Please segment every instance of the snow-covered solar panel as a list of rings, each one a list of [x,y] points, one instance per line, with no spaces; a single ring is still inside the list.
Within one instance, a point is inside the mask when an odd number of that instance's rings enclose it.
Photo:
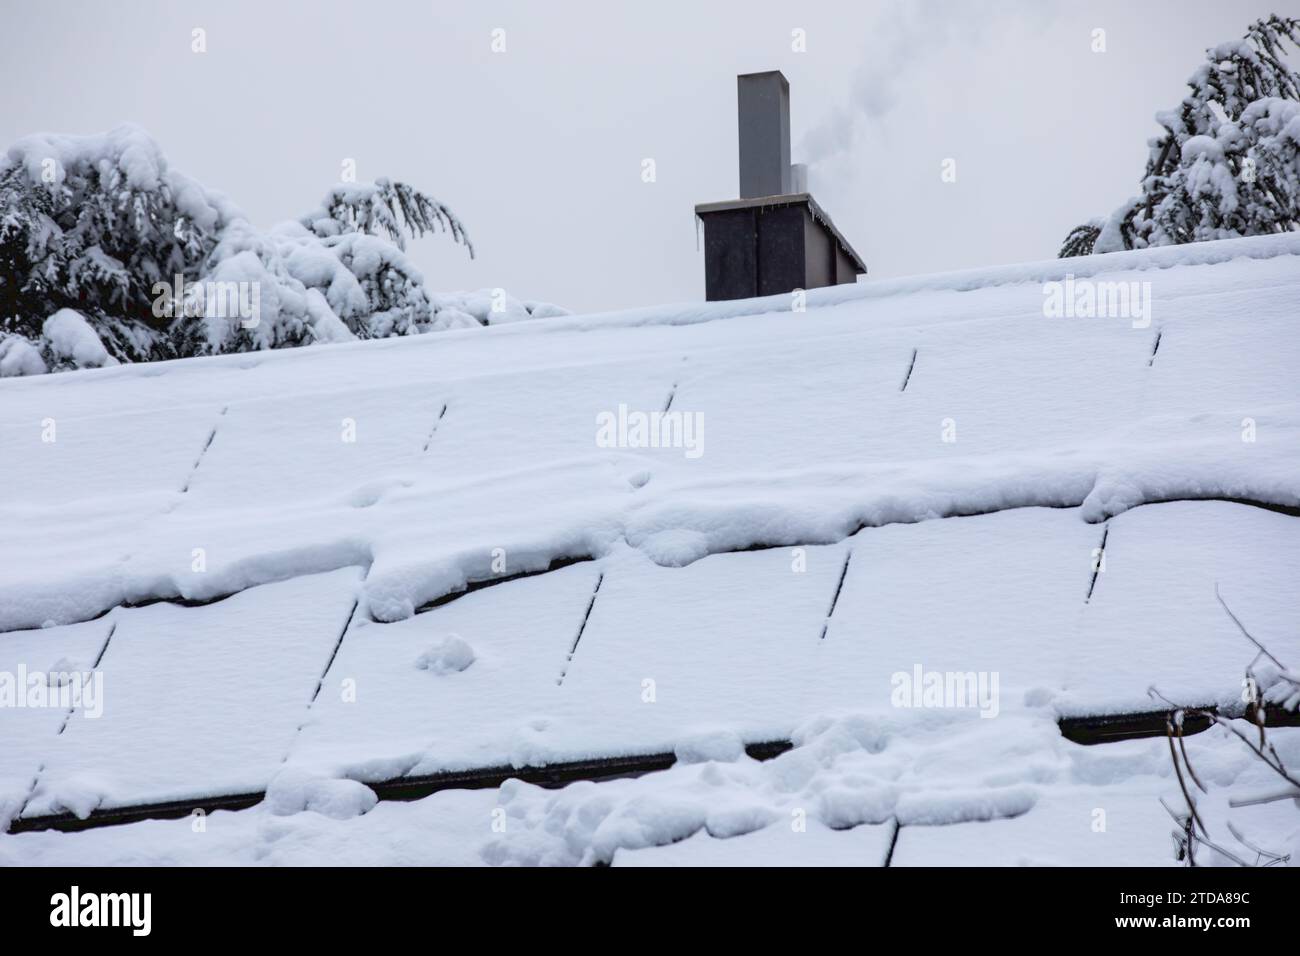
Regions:
[[[44,763],[50,757],[65,722],[101,719],[102,697],[96,699],[92,676],[88,695],[73,699],[70,681],[91,672],[112,628],[111,620],[104,618],[80,624],[0,634],[0,757],[0,823],[5,823],[21,811]],[[63,687],[67,686],[67,706],[62,706]]]
[[[513,764],[520,766],[687,749],[721,731],[747,743],[785,739],[810,712],[933,706],[922,692],[929,675],[963,674],[962,705],[995,716],[1003,709],[1029,708],[1098,714],[1157,707],[1144,693],[1150,681],[1168,672],[1171,687],[1228,688],[1249,657],[1242,642],[1208,620],[1214,583],[1188,574],[1196,548],[1166,555],[1166,571],[1144,570],[1155,556],[1128,563],[1141,546],[1113,550],[1125,525],[1136,525],[1135,542],[1162,537],[1142,531],[1164,510],[1171,524],[1213,540],[1214,526],[1198,529],[1197,513],[1239,522],[1254,545],[1226,545],[1228,555],[1276,554],[1299,545],[1286,517],[1243,505],[1194,503],[1143,507],[1114,520],[1103,555],[1103,526],[1084,523],[1076,509],[1018,509],[986,515],[864,529],[842,544],[712,555],[682,568],[660,567],[633,551],[477,591],[399,624],[352,626],[293,759],[314,768],[374,779]],[[1206,592],[1181,615],[1141,596],[1149,612],[1118,596],[1126,581],[1161,580],[1170,575]],[[465,671],[435,675],[417,665],[420,656],[452,634],[466,642],[477,658]],[[1213,635],[1165,668],[1169,648],[1193,637],[1186,625],[1194,614]],[[1266,616],[1289,612],[1246,558],[1230,579],[1254,578],[1271,598]],[[355,679],[359,702],[345,702],[335,684]],[[1093,570],[1105,557],[1105,578],[1094,586]],[[1186,509],[1180,523],[1167,509]]]
[[[913,363],[898,367],[897,376],[906,380],[906,389],[862,409],[862,441],[857,458],[874,463],[897,463],[917,459],[948,459],[1021,452],[1055,443],[1063,434],[1081,438],[1103,433],[1132,408],[1132,396],[1140,384],[1148,342],[1139,334],[1117,325],[1059,325],[1037,316],[1009,316],[921,327],[910,337],[917,354]],[[1109,383],[1103,391],[1095,387],[1099,378]]]
[[[1217,621],[1212,589],[1216,579],[1269,621],[1293,616],[1298,608],[1275,556],[1300,549],[1289,517],[1239,504],[1202,502],[1145,506],[1112,520],[1099,581],[1090,585],[1102,528],[1082,522],[1073,509],[1020,509],[988,515],[865,529],[842,544],[714,555],[680,568],[659,567],[634,551],[484,588],[395,624],[352,621],[310,713],[306,702],[349,614],[357,571],[348,570],[256,588],[204,608],[157,606],[115,613],[116,631],[103,664],[111,704],[100,724],[72,727],[54,750],[29,811],[148,802],[264,788],[281,758],[316,773],[374,780],[507,765],[521,766],[707,747],[719,731],[747,743],[785,739],[806,715],[823,710],[888,711],[900,682],[938,671],[998,675],[998,709],[1057,705],[1070,712],[1105,713],[1153,706],[1144,691],[1157,677],[1162,690],[1208,702],[1236,692],[1231,680],[1252,654],[1225,616]],[[180,735],[153,722],[157,707],[138,704],[163,688],[163,709],[191,728]],[[257,737],[219,744],[216,727],[258,726]],[[246,684],[233,702],[229,682]],[[269,704],[284,716],[267,721]]]
[[[1211,410],[1236,413],[1237,421],[1250,416],[1264,424],[1274,412],[1273,406],[1296,401],[1297,377],[1295,365],[1296,301],[1294,283],[1270,285],[1250,293],[1250,315],[1240,314],[1242,293],[1234,290],[1183,299],[1163,330],[1140,412]],[[1270,428],[1260,427],[1258,441],[1268,441]]]
[[[940,826],[907,826],[900,829],[889,866],[1169,866],[1178,863],[1171,849],[1170,831],[1174,823],[1159,800],[1168,790],[1167,783],[1154,774],[1136,784],[1130,783],[1121,791],[1104,785],[1106,780],[1064,787],[1036,803],[1027,813],[1013,817]]]
[[[545,739],[547,715],[554,715],[562,693],[556,682],[579,630],[599,575],[593,563],[583,563],[542,575],[501,584],[467,594],[439,607],[394,624],[352,622],[292,754],[290,762],[316,772],[342,774],[373,780],[419,774],[530,762],[532,738]],[[452,638],[468,646],[473,659],[457,658]]]
[[[860,336],[842,333],[832,336],[814,335],[809,339],[793,338],[779,351],[746,343],[733,352],[694,354],[682,366],[672,408],[682,413],[702,415],[705,426],[704,452],[697,461],[678,463],[682,475],[744,473],[756,470],[801,470],[827,464],[877,460],[880,451],[877,439],[881,409],[899,405],[898,396],[912,353],[911,344],[894,337],[882,343],[864,342]],[[838,357],[834,364],[824,361],[828,351]]]
[[[77,621],[111,608],[120,598],[112,580],[133,551],[139,535],[175,504],[217,420],[221,405],[193,403],[184,397],[155,409],[103,414],[96,401],[70,403],[54,387],[33,395],[25,409],[0,401],[0,502],[0,565],[5,596],[0,606],[11,618],[3,628]],[[58,576],[78,583],[63,587]],[[106,564],[114,566],[115,572],[104,575]]]
[[[548,473],[562,472],[570,476],[589,471],[606,481],[611,470],[608,460],[628,457],[621,449],[603,447],[597,443],[597,417],[603,413],[617,415],[620,404],[637,413],[662,412],[672,392],[677,363],[666,360],[629,361],[620,355],[608,362],[592,365],[569,365],[508,375],[488,374],[450,384],[450,406],[430,450],[440,482],[456,483],[475,481],[503,487],[505,478],[536,474],[535,487],[549,491]]]
[[[1000,706],[1010,708],[1046,703],[1060,686],[1071,638],[1084,605],[1094,550],[1101,542],[1101,529],[1081,521],[1077,509],[1025,508],[984,515],[864,529],[851,539],[852,554],[842,593],[825,639],[825,686],[815,696],[870,709],[889,708],[896,688],[908,707],[921,699],[927,675],[952,673],[997,675]]]
[[[1300,639],[1293,624],[1300,620],[1300,594],[1295,585],[1295,571],[1300,565],[1300,522],[1295,517],[1241,504],[1209,501],[1155,504],[1134,509],[1109,520],[1104,571],[1099,573],[1093,596],[1070,643],[1062,711],[1091,714],[1163,709],[1159,700],[1146,693],[1153,685],[1165,698],[1187,706],[1214,704],[1240,707],[1244,700],[1246,668],[1258,654],[1216,598],[1216,590],[1253,636],[1285,661],[1300,657]]]
[[[136,515],[161,508],[161,500],[182,489],[217,420],[221,407],[184,402],[156,409],[104,414],[90,402],[65,415],[54,411],[61,402],[35,402],[27,420],[13,421],[10,413],[5,413],[0,426],[0,488],[22,490],[22,507],[59,509],[71,503],[98,499],[99,513],[118,512],[127,507]]]
[[[93,660],[103,646],[103,717],[64,721],[66,711],[1,711],[0,786],[0,804],[29,817],[263,791],[283,768],[368,781],[643,755],[732,756],[741,743],[786,741],[816,714],[856,714],[902,738],[939,731],[923,695],[898,686],[934,674],[997,678],[999,720],[980,720],[1020,775],[1009,796],[995,767],[965,797],[979,811],[985,784],[999,791],[988,814],[1014,820],[899,830],[893,863],[927,863],[961,851],[967,828],[996,825],[1007,837],[998,861],[1016,862],[1056,827],[1071,861],[1113,860],[1080,819],[1113,767],[1066,756],[1056,717],[1159,710],[1147,687],[1188,703],[1232,703],[1254,650],[1215,599],[1215,585],[1247,627],[1285,661],[1300,660],[1293,570],[1299,563],[1295,238],[1234,245],[1259,257],[1188,266],[1168,257],[1119,257],[1102,278],[1152,283],[1152,320],[1047,317],[1042,280],[1057,264],[828,291],[803,314],[780,302],[677,307],[280,354],[239,356],[8,384],[1,414],[0,671]],[[779,822],[735,842],[705,835],[615,862],[728,859],[795,858]],[[699,450],[600,440],[598,415],[699,415]],[[1113,836],[1152,831],[1149,797],[1163,786],[1152,757],[1150,793],[1134,783],[1131,806],[1110,794]],[[883,862],[892,828],[873,819],[843,859]],[[802,848],[822,861],[835,835],[811,825]],[[1031,783],[1078,787],[1035,803]],[[41,443],[44,417],[56,419],[57,442]]]
[[[663,568],[634,553],[610,565],[563,686],[565,709],[576,720],[599,713],[600,720],[588,720],[572,747],[590,754],[670,751],[721,728],[749,743],[785,738],[808,709],[818,673],[820,634],[834,596],[842,564],[843,546],[809,547],[800,556],[785,548],[706,557],[683,568]]]
[[[191,481],[188,494],[194,508],[262,507],[302,503],[333,495],[360,507],[403,480],[412,481],[424,465],[423,452],[446,402],[436,384],[387,388],[337,388],[314,393],[233,402],[221,417],[215,435]]]
[[[286,756],[355,602],[359,569],[349,568],[254,588],[207,606],[185,607],[164,603],[114,613],[115,629],[99,667],[103,674],[103,715],[97,719],[74,719],[50,749],[25,816],[69,810],[82,815],[96,809],[264,790]]]

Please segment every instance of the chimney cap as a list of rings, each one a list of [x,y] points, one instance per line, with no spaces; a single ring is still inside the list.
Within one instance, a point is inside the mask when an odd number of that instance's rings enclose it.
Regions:
[[[781,70],[770,70],[766,71],[756,71],[748,73],[738,74],[737,77],[738,81],[750,78],[774,76],[779,77],[782,83],[788,88],[789,84],[787,79]]]

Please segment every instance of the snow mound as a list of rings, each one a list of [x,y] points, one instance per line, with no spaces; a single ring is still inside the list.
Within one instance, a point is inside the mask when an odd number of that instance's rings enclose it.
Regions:
[[[295,768],[287,768],[274,777],[267,789],[265,802],[272,815],[285,816],[310,811],[335,819],[346,819],[368,813],[379,801],[374,791],[358,781],[317,777]]]
[[[51,315],[44,323],[43,336],[53,353],[60,358],[70,361],[77,368],[97,367],[115,363],[100,339],[83,316],[74,310],[65,308]]]
[[[797,730],[794,749],[764,763],[739,755],[731,762],[678,763],[669,770],[600,784],[583,781],[555,791],[513,780],[501,785],[498,802],[505,812],[505,832],[484,844],[481,857],[491,865],[587,865],[610,862],[616,852],[674,843],[703,830],[724,839],[761,829],[778,820],[812,820],[836,829],[896,820],[905,825],[934,825],[1020,816],[1034,807],[1041,785],[1068,773],[1069,757],[1053,720],[1023,714],[994,723],[938,711],[913,716],[850,715],[817,717]]]
[[[439,293],[432,296],[431,301],[435,314],[435,321],[447,328],[467,327],[466,318],[471,319],[474,325],[482,326],[507,324],[534,318],[550,318],[568,316],[570,312],[553,304],[542,302],[522,301],[512,296],[504,289],[483,288],[475,291]]]
[[[44,375],[48,369],[37,348],[30,342],[21,336],[11,335],[0,338],[0,378],[36,375]]]
[[[678,742],[674,751],[678,761],[684,764],[699,763],[709,761],[734,762],[744,754],[744,745],[738,734],[729,729],[719,729],[699,731]]]
[[[470,645],[457,635],[452,634],[440,640],[421,653],[414,663],[418,669],[427,670],[439,676],[465,671],[474,661],[475,655]]]

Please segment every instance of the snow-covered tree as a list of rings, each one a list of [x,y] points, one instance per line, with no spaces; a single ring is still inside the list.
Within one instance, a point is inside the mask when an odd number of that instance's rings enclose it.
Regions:
[[[406,239],[440,230],[474,254],[466,229],[448,206],[404,183],[386,180],[335,186],[317,209],[301,219],[261,232],[230,201],[171,169],[156,142],[138,127],[126,125],[101,135],[80,137],[41,134],[18,141],[0,160],[0,376],[137,361],[417,333],[565,312],[544,303],[520,303],[501,292],[446,297],[428,293],[423,277],[405,255]]]
[[[114,349],[136,358],[168,357],[158,334],[165,324],[152,319],[152,284],[179,274],[191,280],[197,277],[220,232],[239,214],[226,200],[170,169],[156,143],[137,127],[126,125],[102,135],[81,137],[40,134],[18,141],[0,162],[0,331],[39,338],[46,318],[63,308],[74,308],[97,318]]]
[[[1059,253],[1062,257],[1294,230],[1300,227],[1300,77],[1284,60],[1286,42],[1300,48],[1300,20],[1274,15],[1251,24],[1242,40],[1223,43],[1206,50],[1206,60],[1188,80],[1189,93],[1177,108],[1155,115],[1164,132],[1149,142],[1150,155],[1139,193],[1107,216],[1078,226],[1069,233]]]
[[[405,236],[407,232],[417,238],[426,232],[449,231],[457,242],[465,244],[473,256],[472,246],[462,224],[449,208],[431,197],[403,183],[393,183],[384,177],[371,184],[340,184],[328,192],[319,209],[301,219],[302,224],[321,237],[334,237],[344,233],[360,232],[369,235],[377,235],[382,230],[401,250],[405,250]]]

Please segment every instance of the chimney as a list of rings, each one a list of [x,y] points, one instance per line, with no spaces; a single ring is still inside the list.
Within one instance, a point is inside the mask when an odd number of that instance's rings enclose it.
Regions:
[[[791,190],[789,108],[789,84],[780,71],[738,75],[737,83],[740,198],[749,198],[789,194]]]
[[[694,211],[704,224],[707,301],[763,296],[856,281],[857,275],[867,272],[865,264],[807,190],[806,167],[790,165],[789,84],[779,70],[738,76],[737,84],[740,199],[697,205]]]

